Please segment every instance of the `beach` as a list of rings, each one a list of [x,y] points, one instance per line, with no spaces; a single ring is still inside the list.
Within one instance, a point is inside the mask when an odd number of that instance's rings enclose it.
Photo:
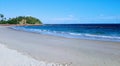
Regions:
[[[44,61],[50,63],[57,63],[68,66],[120,66],[120,42],[101,41],[93,40],[76,39],[60,37],[56,36],[47,35],[27,32],[10,29],[8,26],[0,26],[0,43],[6,46],[10,49],[16,50],[21,53],[25,55],[35,59],[39,61]],[[1,59],[0,62],[2,61]]]
[[[54,63],[50,63],[43,61],[37,61],[36,59],[32,58],[29,56],[27,56],[18,52],[18,51],[11,49],[10,49],[4,45],[2,44],[0,44],[0,66],[64,66],[62,64]],[[67,65],[66,64],[66,66],[67,66]]]

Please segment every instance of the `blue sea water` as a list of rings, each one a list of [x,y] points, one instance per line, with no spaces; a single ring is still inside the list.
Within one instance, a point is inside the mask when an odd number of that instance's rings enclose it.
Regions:
[[[11,27],[16,30],[21,30],[25,31],[38,33],[43,34],[47,34],[56,36],[60,36],[70,38],[85,39],[95,40],[110,41],[115,41],[120,42],[120,24],[44,24],[46,25],[36,26],[19,26]]]

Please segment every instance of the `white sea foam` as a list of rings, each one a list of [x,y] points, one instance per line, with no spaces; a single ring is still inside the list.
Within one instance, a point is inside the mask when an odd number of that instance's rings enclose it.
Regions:
[[[85,39],[101,40],[107,40],[107,41],[109,40],[112,41],[110,40],[115,41],[120,41],[120,37],[118,36],[113,36],[99,35],[92,34],[82,33],[77,33],[67,32],[53,31],[42,29],[34,29],[30,28],[28,29],[24,27],[11,27],[16,30],[21,30],[30,32],[34,32],[39,33],[52,35],[59,36],[61,36],[69,38],[77,38],[82,39],[80,38]],[[96,39],[96,38],[97,38],[98,39]]]
[[[9,49],[5,46],[2,44],[0,44],[0,66],[69,66],[66,64],[62,65],[64,64],[54,63],[50,63],[42,61],[38,61],[34,59],[31,57],[24,55],[20,53],[15,50]]]

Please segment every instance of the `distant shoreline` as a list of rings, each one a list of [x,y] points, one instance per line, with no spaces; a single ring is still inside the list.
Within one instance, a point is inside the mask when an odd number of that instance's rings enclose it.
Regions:
[[[16,24],[0,24],[0,26],[35,26],[44,25],[42,24],[22,24],[24,25]]]

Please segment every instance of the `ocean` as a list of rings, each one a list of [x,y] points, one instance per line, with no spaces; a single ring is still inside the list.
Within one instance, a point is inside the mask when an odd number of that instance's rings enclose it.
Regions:
[[[30,32],[38,33],[42,34],[46,34],[51,35],[64,37],[68,38],[81,39],[97,40],[107,41],[111,41],[120,42],[120,24],[43,24],[45,25],[37,26],[18,26],[10,27],[16,30],[20,30]]]

